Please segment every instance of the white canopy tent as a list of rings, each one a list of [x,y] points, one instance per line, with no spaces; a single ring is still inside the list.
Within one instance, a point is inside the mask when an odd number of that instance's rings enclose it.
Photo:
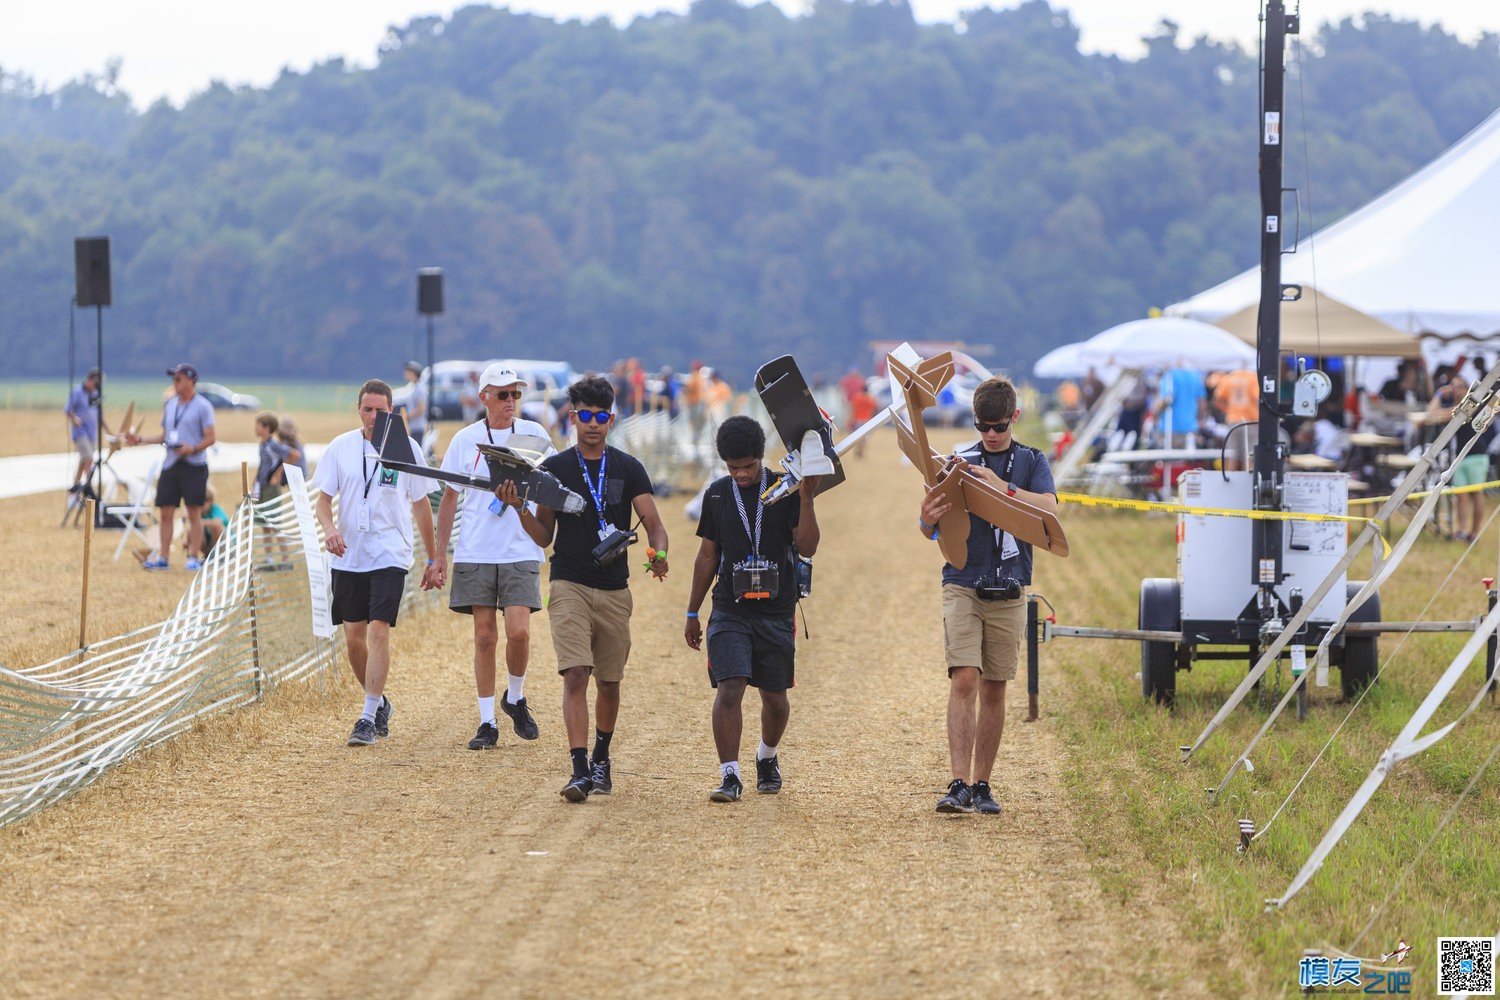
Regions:
[[[1255,349],[1217,326],[1191,319],[1164,316],[1126,322],[1112,327],[1078,344],[1077,360],[1085,365],[1106,366],[1133,369],[1185,367],[1206,370],[1240,369],[1255,366]]]
[[[1500,228],[1500,114],[1499,110],[1436,159],[1360,209],[1303,240],[1294,253],[1283,256],[1283,282],[1304,285],[1304,301],[1316,290],[1413,337],[1484,339],[1500,335],[1500,281],[1495,280],[1493,248]],[[1167,308],[1167,314],[1216,322],[1258,302],[1261,275],[1258,267]]]

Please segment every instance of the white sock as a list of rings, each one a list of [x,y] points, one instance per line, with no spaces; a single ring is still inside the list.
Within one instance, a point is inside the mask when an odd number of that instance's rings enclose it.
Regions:
[[[364,701],[364,707],[361,718],[367,721],[374,722],[377,711],[382,703],[383,695],[375,695],[373,696],[366,694]]]
[[[739,766],[737,761],[721,762],[721,777],[726,777],[732,774],[738,779],[741,777]]]
[[[525,678],[524,675],[518,676],[507,674],[508,700],[512,705],[518,702],[524,697],[523,687]]]
[[[494,724],[495,718],[495,698],[491,696],[489,697],[480,697],[477,699],[479,712],[481,720],[481,724]]]
[[[778,748],[769,746],[761,739],[756,754],[756,760],[766,760],[777,756],[777,752]]]

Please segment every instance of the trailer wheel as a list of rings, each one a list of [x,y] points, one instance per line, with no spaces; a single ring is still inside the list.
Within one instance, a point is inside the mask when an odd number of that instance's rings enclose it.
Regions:
[[[1141,681],[1143,698],[1155,701],[1170,708],[1174,703],[1177,662],[1177,643],[1144,640],[1141,644]],[[1166,631],[1180,631],[1179,583],[1176,579],[1152,578],[1142,581],[1138,620],[1141,630]]]
[[[1374,635],[1346,636],[1340,670],[1342,693],[1346,699],[1356,697],[1362,689],[1375,681],[1379,666],[1378,637]],[[1367,622],[1377,622],[1381,620],[1380,595],[1376,593],[1351,617],[1350,621]],[[1352,599],[1363,585],[1363,581],[1348,581],[1346,599]]]

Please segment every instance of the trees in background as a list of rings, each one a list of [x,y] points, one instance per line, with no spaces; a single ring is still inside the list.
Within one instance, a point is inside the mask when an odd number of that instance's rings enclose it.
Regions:
[[[816,0],[807,16],[790,19],[773,5],[699,0],[686,15],[642,17],[624,29],[473,6],[391,30],[369,70],[331,61],[262,89],[212,86],[177,109],[162,102],[139,112],[117,86],[118,66],[50,92],[0,68],[0,338],[14,374],[59,373],[76,235],[110,235],[116,300],[108,324],[115,370],[149,372],[188,356],[209,372],[346,378],[353,358],[392,371],[419,340],[413,273],[424,265],[446,269],[448,311],[439,330],[445,356],[563,355],[581,370],[627,355],[677,367],[704,356],[741,382],[761,360],[793,350],[808,370],[835,373],[866,357],[869,340],[949,338],[993,347],[996,363],[1019,369],[1049,348],[1202,289],[1255,262],[1257,56],[1217,42],[1184,40],[1164,21],[1138,61],[1079,53],[1077,28],[1044,0],[967,14],[961,25],[917,25],[906,2]],[[1440,30],[1374,15],[1308,32],[1290,67],[1287,181],[1303,186],[1304,232],[1349,211],[1438,153],[1500,105],[1500,39],[1465,44]]]

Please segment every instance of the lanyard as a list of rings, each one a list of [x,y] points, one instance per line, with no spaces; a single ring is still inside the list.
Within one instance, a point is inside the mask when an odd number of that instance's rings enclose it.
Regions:
[[[580,451],[575,448],[575,453],[578,459],[583,477],[598,514],[600,530],[607,530],[608,526],[605,516],[605,503],[607,447],[601,455],[599,474],[597,484],[590,478],[585,461]]]
[[[1017,451],[1017,447],[1014,440],[1008,450],[1004,472],[1000,477],[1013,487],[1011,476]],[[998,568],[1003,561],[1003,544],[1002,539],[1004,532],[998,528],[994,528],[992,536],[995,544],[994,559],[995,566]],[[985,451],[981,442],[980,449],[981,462],[1000,475],[999,470],[995,470],[989,465],[988,458],[991,453]]]
[[[176,416],[171,428],[175,434],[179,427],[184,415],[184,406],[180,398],[174,397],[169,403],[176,403]],[[163,422],[165,427],[165,415]]]
[[[367,454],[364,449],[365,442],[361,440],[361,449],[362,475],[364,478],[364,484],[363,497],[367,502],[370,489],[375,475],[379,473],[380,465],[377,459],[376,469],[373,474],[368,470],[367,459]]]
[[[763,465],[759,489],[757,493],[755,525],[752,533],[750,522],[741,494],[741,489],[737,483],[731,481],[731,487],[738,513],[748,536],[752,543],[751,556],[758,558],[759,553],[764,504],[760,494],[765,491],[767,471]]]

